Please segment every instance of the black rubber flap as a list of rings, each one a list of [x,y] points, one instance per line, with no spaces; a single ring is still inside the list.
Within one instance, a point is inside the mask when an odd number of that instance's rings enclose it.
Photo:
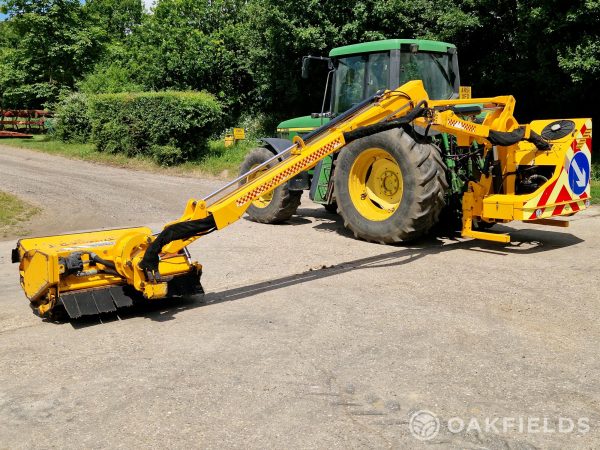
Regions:
[[[60,300],[68,314],[72,318],[78,318],[84,316],[113,312],[117,311],[117,307],[127,307],[132,306],[133,302],[131,298],[124,294],[123,289],[120,285],[119,287],[114,287],[89,291],[73,293],[69,293],[61,295]]]
[[[19,263],[20,261],[20,255],[18,245],[16,248],[12,249],[11,254],[11,262],[14,263]]]
[[[82,316],[82,314],[80,310],[75,296],[70,294],[60,296],[60,301],[61,301],[69,317],[74,318],[78,318]]]
[[[100,289],[102,290],[91,291],[97,308],[100,313],[114,312],[117,309],[114,302],[112,297],[108,289]]]
[[[133,302],[131,298],[125,294],[122,287],[114,287],[109,289],[112,296],[115,304],[119,307],[128,307],[133,305]]]
[[[76,301],[82,316],[83,315],[95,315],[99,313],[98,309],[96,306],[92,292],[83,292],[72,294]]]

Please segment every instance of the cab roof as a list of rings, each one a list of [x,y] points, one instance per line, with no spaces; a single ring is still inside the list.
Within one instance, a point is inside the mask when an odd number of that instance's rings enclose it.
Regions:
[[[329,57],[339,57],[354,54],[385,51],[388,50],[400,49],[400,45],[413,44],[417,44],[420,51],[427,51],[432,52],[447,53],[449,48],[456,48],[455,45],[443,42],[437,41],[417,39],[389,39],[349,45],[335,48],[330,51]]]

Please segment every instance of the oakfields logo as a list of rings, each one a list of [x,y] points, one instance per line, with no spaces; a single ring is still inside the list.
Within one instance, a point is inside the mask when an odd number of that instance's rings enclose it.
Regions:
[[[495,434],[518,433],[559,433],[566,434],[571,433],[584,434],[590,432],[589,418],[585,417],[580,418],[560,417],[556,418],[542,417],[496,417],[472,418],[452,417],[443,424],[445,429],[452,434],[457,434],[463,432],[473,432]],[[409,428],[412,435],[418,440],[425,441],[434,439],[438,434],[442,425],[437,415],[427,410],[420,410],[410,415]]]
[[[440,422],[436,415],[427,410],[421,410],[411,414],[409,422],[409,427],[412,435],[416,438],[423,441],[434,439],[439,432],[440,426]]]

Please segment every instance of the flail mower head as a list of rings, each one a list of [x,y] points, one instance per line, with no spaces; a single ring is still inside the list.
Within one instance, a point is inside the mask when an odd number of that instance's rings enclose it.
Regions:
[[[136,298],[160,298],[170,296],[184,296],[204,293],[200,284],[201,266],[191,260],[188,252],[184,249],[174,254],[163,254],[158,267],[161,279],[148,282],[139,267],[141,255],[153,239],[151,229],[143,227],[138,227],[25,239],[19,240],[12,256],[13,262],[19,262],[21,285],[35,312],[44,317],[61,304],[71,318],[116,311],[120,307],[131,306]],[[132,280],[133,284],[127,284],[124,280]]]

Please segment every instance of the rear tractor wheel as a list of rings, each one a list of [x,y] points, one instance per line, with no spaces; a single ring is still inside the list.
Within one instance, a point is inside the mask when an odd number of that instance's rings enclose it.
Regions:
[[[334,182],[334,186],[338,210],[344,221],[345,226],[352,231],[357,238],[386,244],[413,240],[425,235],[438,220],[440,212],[445,204],[444,195],[447,186],[445,168],[440,151],[435,145],[418,143],[408,134],[401,129],[395,129],[356,140],[341,150],[337,160]]]
[[[287,182],[272,191],[265,194],[253,201],[247,210],[247,213],[251,219],[257,222],[274,224],[284,222],[294,215],[300,203],[302,191],[289,191]],[[242,164],[240,170],[240,175],[244,174],[275,156],[271,151],[262,147],[254,149],[247,155]],[[271,167],[267,165],[265,168],[247,178],[248,182],[249,181],[259,176]]]

